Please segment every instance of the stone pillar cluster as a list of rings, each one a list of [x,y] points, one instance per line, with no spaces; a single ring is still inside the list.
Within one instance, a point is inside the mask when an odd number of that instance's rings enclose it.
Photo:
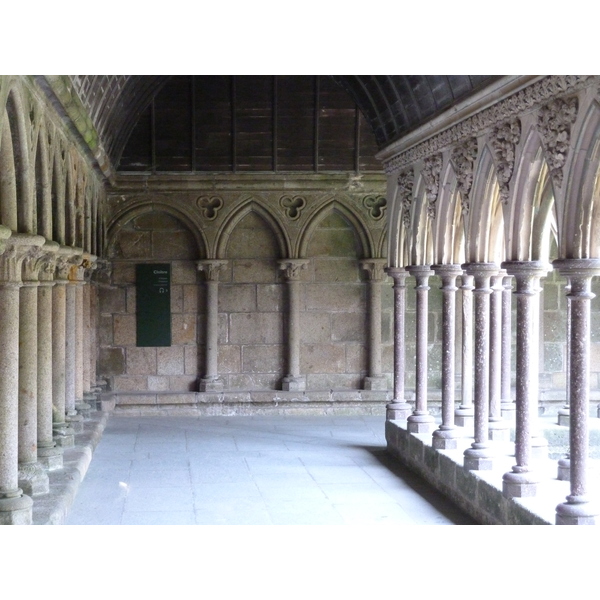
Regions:
[[[74,444],[75,430],[72,423],[81,423],[82,416],[77,420],[76,406],[83,400],[83,372],[85,351],[89,353],[90,338],[83,332],[84,303],[77,300],[77,293],[67,296],[70,269],[79,262],[78,250],[47,241],[42,236],[14,232],[0,225],[0,311],[2,315],[0,340],[0,524],[31,524],[34,499],[47,494],[50,488],[49,472],[62,468],[64,448]]]

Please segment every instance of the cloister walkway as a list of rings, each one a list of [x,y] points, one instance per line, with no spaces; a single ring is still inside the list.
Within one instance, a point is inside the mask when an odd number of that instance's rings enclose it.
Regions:
[[[425,483],[388,456],[384,434],[384,416],[265,416],[243,417],[136,417],[111,415],[67,517],[66,525],[167,524],[289,525],[374,524],[473,524],[472,520]]]

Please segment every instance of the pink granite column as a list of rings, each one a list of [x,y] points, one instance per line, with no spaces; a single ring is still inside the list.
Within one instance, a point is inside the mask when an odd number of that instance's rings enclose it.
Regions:
[[[282,390],[295,391],[302,391],[306,389],[306,378],[300,372],[300,272],[309,264],[309,260],[305,259],[285,259],[279,261],[279,268],[284,271],[285,278],[287,283],[289,308],[288,309],[288,374],[283,378],[282,385]]]
[[[435,274],[428,265],[408,266],[407,271],[416,279],[416,381],[416,391],[415,408],[413,412],[407,419],[407,430],[412,433],[432,433],[435,421],[427,408],[428,345],[428,294],[429,288],[427,279]]]
[[[19,445],[19,311],[22,261],[32,246],[38,245],[39,236],[20,234],[14,234],[6,227],[0,225],[0,313],[2,317],[2,325],[0,329],[0,524],[31,524],[33,503],[30,497],[24,494],[18,483],[19,477],[18,461]]]
[[[42,254],[41,246],[46,242],[42,236],[36,236],[37,245],[30,248],[22,260],[22,286],[20,290],[19,315],[19,363],[18,372],[19,394],[19,438],[18,442],[19,474],[19,486],[27,495],[34,496],[49,493],[49,477],[38,460],[37,444],[38,430],[38,401],[37,397],[38,345],[38,275],[41,265],[39,261]]]
[[[493,459],[496,454],[489,439],[489,370],[490,296],[492,291],[490,287],[490,278],[497,273],[498,266],[492,263],[471,263],[462,266],[468,274],[473,275],[475,284],[474,295],[474,324],[475,328],[474,357],[474,442],[464,453],[464,467],[468,470],[489,470],[493,468]]]
[[[588,481],[588,457],[589,435],[588,431],[590,370],[590,300],[596,296],[591,292],[591,281],[593,276],[600,275],[600,259],[563,259],[554,261],[553,265],[561,274],[570,280],[571,288],[568,299],[571,304],[571,329],[568,344],[570,372],[569,378],[570,422],[569,432],[570,448],[570,494],[566,497],[566,501],[556,507],[556,524],[595,524],[599,522],[600,508],[589,496]]]
[[[59,244],[55,242],[46,242],[42,248],[45,252],[40,261],[38,296],[37,376],[37,404],[38,410],[37,429],[38,461],[49,471],[63,468],[63,449],[57,445],[53,438],[53,427],[52,416],[53,410],[52,387],[52,293],[54,282],[54,273],[56,265],[56,254],[59,248]]]
[[[461,288],[462,296],[461,308],[462,312],[462,337],[461,360],[461,404],[455,411],[455,424],[464,427],[469,428],[473,427],[474,421],[473,394],[473,352],[472,348],[473,334],[473,277],[463,271]]]
[[[227,265],[228,261],[224,260],[202,260],[197,263],[198,270],[205,273],[207,290],[206,307],[207,312],[206,315],[207,322],[206,327],[206,363],[205,376],[199,382],[199,391],[204,392],[223,391],[224,382],[219,378],[218,371],[218,285],[219,271]]]
[[[503,494],[507,497],[535,496],[539,479],[531,467],[533,430],[532,424],[537,408],[539,381],[539,331],[536,322],[539,317],[539,279],[546,275],[548,266],[543,263],[534,261],[530,262],[512,261],[501,264],[508,273],[515,276],[517,301],[516,342],[516,417],[515,450],[516,465],[512,467],[512,471],[503,475]]]
[[[437,449],[455,449],[457,445],[457,438],[461,437],[461,433],[457,429],[454,423],[455,401],[455,319],[456,279],[463,272],[459,265],[437,265],[432,267],[437,275],[441,278],[443,299],[442,312],[442,422],[438,429],[432,433],[432,446]]]
[[[567,300],[567,316],[566,339],[567,343],[566,362],[565,368],[566,374],[566,401],[562,408],[558,410],[558,425],[570,427],[570,404],[569,400],[570,380],[570,353],[568,350],[568,345],[571,338],[571,302]],[[568,453],[557,461],[557,477],[559,480],[570,481],[570,456]],[[571,286],[570,281],[567,277],[567,283],[565,287],[565,291],[568,299],[571,291]]]
[[[381,334],[381,286],[386,277],[385,268],[387,264],[387,259],[379,259],[374,258],[360,261],[361,267],[368,273],[369,299],[368,309],[369,319],[369,374],[365,379],[363,385],[363,389],[370,390],[387,390],[388,385],[386,377],[382,375]]]
[[[514,421],[516,407],[512,397],[511,374],[512,338],[511,322],[512,316],[512,281],[513,277],[506,273],[503,278],[502,307],[502,333],[501,398],[501,417],[510,423]]]
[[[490,369],[489,440],[506,442],[510,441],[510,432],[509,423],[502,418],[501,407],[502,390],[503,340],[503,280],[506,272],[502,270],[491,277],[491,285],[492,293],[490,297]]]
[[[393,288],[394,294],[394,399],[386,407],[386,420],[405,420],[410,415],[412,408],[410,404],[405,401],[404,394],[405,360],[405,342],[406,278],[410,275],[404,268],[394,267],[386,267],[386,273],[395,280]]]

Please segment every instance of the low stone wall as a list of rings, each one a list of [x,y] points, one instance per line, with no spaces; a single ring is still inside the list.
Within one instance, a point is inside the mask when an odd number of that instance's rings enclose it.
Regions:
[[[105,393],[100,397],[102,409],[135,416],[185,415],[196,416],[242,416],[267,414],[278,415],[378,415],[385,416],[385,407],[391,398],[391,392],[363,390],[289,392],[283,391],[272,390],[268,391],[233,391],[220,393],[200,392],[166,393],[147,392],[127,393]]]

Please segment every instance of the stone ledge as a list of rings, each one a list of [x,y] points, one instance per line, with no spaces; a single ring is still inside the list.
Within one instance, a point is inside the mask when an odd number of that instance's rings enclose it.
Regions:
[[[63,468],[48,473],[49,477],[50,490],[48,494],[35,497],[34,500],[32,513],[34,525],[59,525],[63,524],[77,492],[90,464],[94,450],[100,440],[109,416],[108,412],[93,412],[90,418],[83,421],[84,431],[75,435],[75,446],[64,449],[63,462]]]

